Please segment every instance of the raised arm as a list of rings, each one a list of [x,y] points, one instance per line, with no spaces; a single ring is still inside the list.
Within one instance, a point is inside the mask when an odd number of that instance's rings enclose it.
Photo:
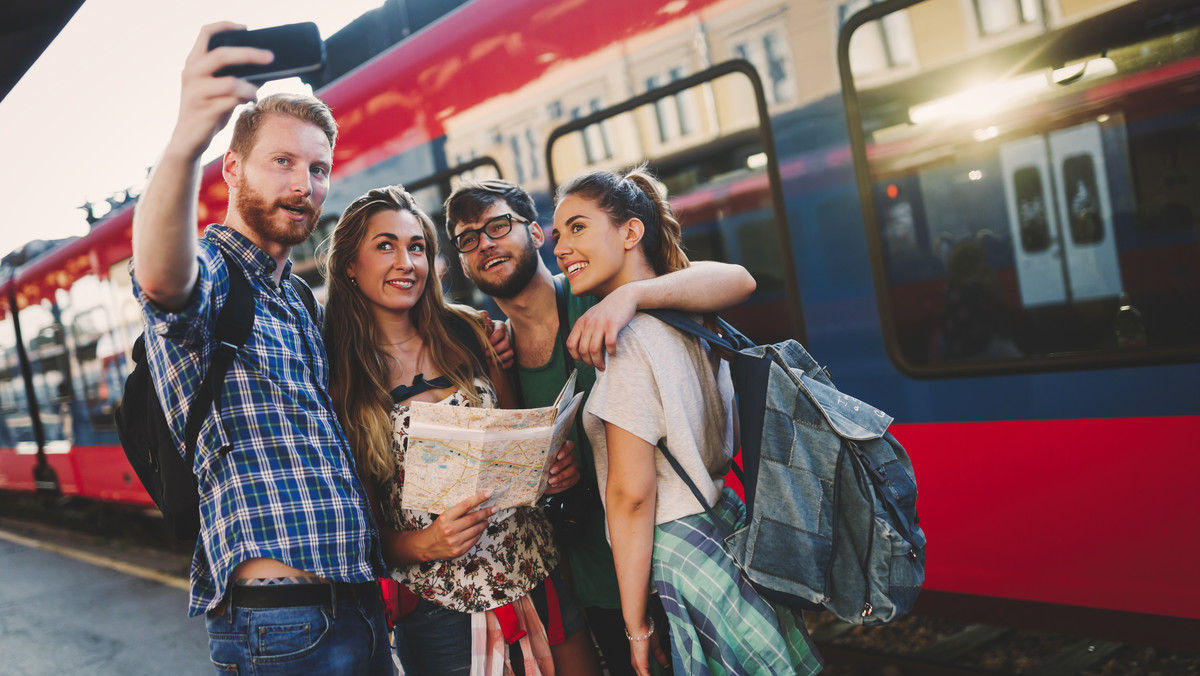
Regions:
[[[617,335],[639,310],[669,308],[691,313],[716,312],[747,300],[756,287],[754,278],[740,265],[708,261],[699,261],[684,269],[657,277],[624,284],[616,289],[584,314],[575,322],[567,341],[567,347],[574,358],[604,370],[605,352],[615,355]]]
[[[237,105],[255,99],[256,86],[235,77],[214,77],[214,73],[224,66],[239,63],[269,63],[273,58],[272,52],[250,48],[222,48],[209,52],[207,48],[210,35],[220,31],[245,28],[238,24],[223,22],[204,26],[188,57],[181,78],[180,110],[175,127],[162,156],[153,171],[135,210],[133,222],[133,258],[136,278],[143,291],[157,306],[170,311],[180,310],[186,305],[197,279],[196,232],[201,155],[215,136],[226,124]]]

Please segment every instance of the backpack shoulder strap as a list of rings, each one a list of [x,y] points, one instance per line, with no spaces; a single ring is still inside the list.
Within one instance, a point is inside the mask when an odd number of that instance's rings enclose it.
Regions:
[[[317,302],[313,292],[307,281],[298,275],[294,274],[289,274],[288,281],[297,294],[307,310],[315,324],[318,320]]]
[[[486,375],[488,364],[487,348],[481,344],[469,322],[456,315],[451,314],[446,317],[445,325],[450,335],[464,346],[476,361],[476,365]]]
[[[559,341],[565,370],[568,376],[574,369],[572,360],[567,350],[567,340],[570,330],[567,304],[563,279],[556,274],[553,278],[555,286],[556,298],[556,306],[559,320],[558,329]]]
[[[255,295],[239,264],[222,250],[229,276],[229,290],[224,304],[219,312],[214,329],[214,346],[208,370],[190,406],[185,431],[185,451],[188,462],[192,462],[200,430],[212,404],[217,398],[222,387],[228,370],[236,354],[246,343],[252,330],[255,316]]]
[[[558,336],[558,342],[566,375],[569,377],[574,368],[574,362],[571,358],[566,346],[570,330],[570,326],[566,296],[563,279],[558,274],[552,277],[555,286],[556,306],[559,321]],[[518,399],[523,406],[525,401],[518,367],[514,367],[510,378]],[[585,438],[582,432],[582,426],[581,416],[576,416],[576,423],[578,430],[579,438]],[[510,336],[512,339],[512,327],[511,320],[507,320],[507,324]]]
[[[697,500],[704,508],[718,529],[722,531],[726,530],[716,514],[714,510],[713,506],[709,505],[706,499],[693,481],[684,470],[678,460],[671,454],[666,445],[664,440],[660,440],[656,445],[676,473],[687,486]]]
[[[718,318],[717,323],[723,335],[719,335],[680,311],[665,309],[653,309],[642,311],[677,329],[705,340],[714,348],[735,352],[754,346],[754,343],[723,319]]]

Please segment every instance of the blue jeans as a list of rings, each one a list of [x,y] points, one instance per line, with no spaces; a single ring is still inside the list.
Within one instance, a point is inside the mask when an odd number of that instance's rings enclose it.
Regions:
[[[446,608],[425,600],[421,599],[414,610],[398,622],[395,627],[396,651],[406,674],[410,676],[452,676],[469,674],[471,664],[471,614]]]
[[[253,674],[257,676],[292,674],[341,676],[346,674],[388,676],[392,675],[392,661],[384,611],[376,586],[369,584],[357,586],[355,593],[341,593],[344,588],[339,587],[332,604],[326,605],[273,608],[246,608],[225,604],[206,615],[211,658],[219,674]]]

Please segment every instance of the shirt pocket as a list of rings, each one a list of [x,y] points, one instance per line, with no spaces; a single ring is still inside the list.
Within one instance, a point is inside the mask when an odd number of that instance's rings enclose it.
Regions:
[[[200,486],[204,486],[206,481],[214,472],[218,463],[222,462],[232,449],[233,444],[224,420],[219,416],[214,416],[210,410],[201,428],[196,449],[196,458],[194,466]]]

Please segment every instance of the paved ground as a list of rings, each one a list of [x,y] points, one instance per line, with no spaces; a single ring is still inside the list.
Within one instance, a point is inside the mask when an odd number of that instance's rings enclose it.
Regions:
[[[26,674],[155,675],[169,673],[173,676],[214,673],[207,656],[207,640],[203,619],[186,617],[185,580],[187,557],[126,548],[115,550],[104,542],[90,542],[86,535],[0,520],[0,656],[0,674]]]

